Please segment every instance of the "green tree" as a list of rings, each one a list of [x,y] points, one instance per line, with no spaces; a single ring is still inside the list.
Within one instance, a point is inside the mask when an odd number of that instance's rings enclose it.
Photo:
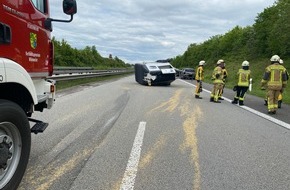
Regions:
[[[106,69],[114,67],[128,67],[129,65],[124,63],[124,61],[123,61],[117,57],[114,58],[116,59],[111,59],[102,57],[98,52],[95,46],[89,47],[91,46],[87,46],[83,49],[78,50],[80,49],[72,48],[63,38],[61,41],[57,41],[53,36],[52,41],[54,44],[54,53],[55,65],[58,66],[64,66],[85,67],[93,67],[101,69]]]

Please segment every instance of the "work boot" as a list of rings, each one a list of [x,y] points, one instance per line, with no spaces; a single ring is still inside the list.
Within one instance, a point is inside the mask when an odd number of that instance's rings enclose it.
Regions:
[[[198,95],[195,95],[195,98],[197,99],[201,99],[203,98]]]
[[[272,115],[276,114],[276,113],[275,109],[274,111],[268,111],[268,114]]]
[[[278,103],[278,108],[281,108],[282,100],[279,100]]]
[[[224,100],[225,99],[221,97],[217,98],[220,100]]]
[[[239,101],[239,105],[242,106],[244,105],[243,101]]]
[[[234,98],[234,100],[230,103],[234,104],[238,104],[238,99]]]
[[[210,99],[210,102],[214,102],[214,98],[212,96]]]
[[[222,102],[217,100],[215,101],[213,102],[215,103],[220,103]]]
[[[264,105],[267,106],[268,105],[268,101],[267,100],[263,100],[265,101]]]

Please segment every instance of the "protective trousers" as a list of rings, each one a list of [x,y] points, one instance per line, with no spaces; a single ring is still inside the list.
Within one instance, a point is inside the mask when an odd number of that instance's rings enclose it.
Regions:
[[[247,93],[248,87],[238,86],[237,87],[236,97],[235,95],[234,99],[234,103],[238,103],[239,100],[239,104],[243,105],[244,100],[245,96],[246,91]]]
[[[225,87],[225,83],[224,83],[222,88],[220,92],[219,93],[219,98],[221,98]]]
[[[200,91],[201,85],[200,81],[197,81],[195,92],[195,95],[200,96]]]
[[[278,108],[278,99],[280,92],[280,90],[272,90],[268,89],[268,111],[271,112],[276,111]]]
[[[223,88],[223,83],[215,83],[213,87],[213,89],[211,93],[211,100],[212,98],[215,102],[218,101],[219,95]]]

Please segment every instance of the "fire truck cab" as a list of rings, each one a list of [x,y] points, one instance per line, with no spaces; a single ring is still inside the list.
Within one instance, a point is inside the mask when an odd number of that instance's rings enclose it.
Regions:
[[[1,0],[0,3],[0,190],[10,190],[17,189],[26,169],[30,153],[31,139],[31,132],[36,133],[43,132],[49,124],[31,118],[33,112],[38,111],[42,112],[46,107],[48,109],[52,107],[55,97],[55,82],[46,78],[52,75],[53,71],[53,44],[51,40],[52,21],[65,22],[70,22],[77,11],[76,0],[63,0],[63,11],[72,17],[68,20],[59,20],[50,18],[49,11],[49,0]],[[31,128],[29,121],[36,123]]]

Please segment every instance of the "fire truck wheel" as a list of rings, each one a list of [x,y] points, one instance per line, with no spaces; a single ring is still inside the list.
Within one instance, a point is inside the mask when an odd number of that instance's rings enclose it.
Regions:
[[[14,103],[10,101],[0,99],[0,162],[0,190],[13,190],[17,188],[25,172],[27,164],[29,159],[31,142],[31,134],[30,129],[29,122],[26,115],[21,107]]]

